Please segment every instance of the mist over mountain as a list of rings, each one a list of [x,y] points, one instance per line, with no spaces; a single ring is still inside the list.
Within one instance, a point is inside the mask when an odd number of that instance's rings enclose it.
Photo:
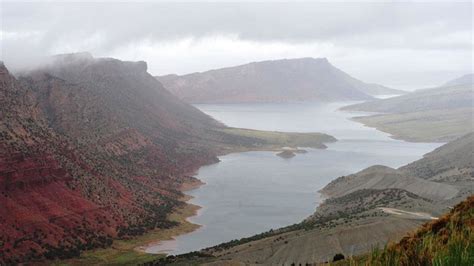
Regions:
[[[384,113],[376,115],[361,117],[356,117],[355,120],[389,133],[398,138],[415,141],[432,141],[443,142],[453,140],[463,135],[473,131],[473,111],[474,93],[472,79],[472,75],[467,75],[448,82],[443,86],[427,89],[421,89],[405,95],[385,99],[370,101],[345,107],[341,110],[349,110],[375,112]]]
[[[224,68],[180,76],[174,75],[161,76],[156,78],[170,91],[184,101],[192,103],[239,103],[262,102],[294,102],[315,101],[324,102],[358,100],[365,100],[372,99],[374,95],[391,94],[401,94],[405,92],[378,85],[365,83],[352,77],[330,64],[326,58],[298,58],[256,62],[234,67]]]
[[[474,82],[474,74],[467,74],[465,75],[450,81],[446,82],[443,86],[449,86],[462,85],[466,85],[473,84]]]

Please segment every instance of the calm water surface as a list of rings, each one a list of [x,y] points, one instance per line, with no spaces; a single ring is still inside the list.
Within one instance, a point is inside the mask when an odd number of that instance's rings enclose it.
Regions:
[[[418,159],[441,144],[430,143],[410,143],[389,138],[389,135],[349,120],[350,117],[366,114],[337,111],[339,108],[350,103],[315,104],[238,104],[216,105],[195,105],[201,110],[229,126],[266,130],[297,132],[322,132],[335,136],[339,141],[328,145],[327,150],[308,149],[308,153],[300,154],[290,159],[282,159],[273,152],[248,152],[231,154],[220,157],[221,163],[203,167],[199,171],[197,177],[207,184],[187,193],[194,197],[191,202],[202,207],[196,216],[189,218],[191,222],[202,225],[201,228],[189,234],[178,236],[175,240],[165,241],[147,248],[147,252],[177,254],[197,250],[231,240],[253,235],[273,228],[277,228],[299,222],[311,214],[322,200],[318,190],[337,177],[355,172],[375,164],[381,164],[393,167],[398,167]]]

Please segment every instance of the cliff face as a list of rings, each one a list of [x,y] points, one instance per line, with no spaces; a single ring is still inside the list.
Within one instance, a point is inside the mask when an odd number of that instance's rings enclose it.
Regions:
[[[179,76],[175,75],[156,77],[165,87],[184,101],[195,103],[221,103],[266,102],[291,102],[314,101],[328,102],[332,101],[363,100],[372,99],[371,95],[386,94],[401,94],[401,92],[378,85],[365,83],[354,78],[333,66],[324,58],[300,58],[258,62],[238,66]]]
[[[154,228],[165,228],[175,225],[166,219],[168,213],[182,204],[179,189],[185,181],[192,180],[186,173],[194,171],[200,166],[215,160],[214,153],[205,147],[204,141],[196,141],[207,129],[222,127],[217,122],[190,106],[182,103],[168,92],[152,77],[146,73],[146,64],[122,62],[110,59],[96,59],[88,57],[67,56],[59,58],[50,66],[28,73],[23,73],[18,80],[10,74],[2,63],[0,67],[0,193],[0,264],[76,256],[81,250],[110,245],[113,238],[133,236]]]

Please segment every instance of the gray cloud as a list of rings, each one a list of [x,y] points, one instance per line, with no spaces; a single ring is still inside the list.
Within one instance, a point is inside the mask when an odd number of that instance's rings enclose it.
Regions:
[[[254,58],[223,50],[220,54],[212,53],[214,42],[205,41],[216,36],[232,36],[234,51],[242,45],[252,44],[255,49],[262,49],[273,43],[286,44],[285,48],[267,56],[299,56],[301,51],[291,51],[292,47],[299,50],[303,46],[311,53],[306,56],[325,55],[314,52],[317,45],[330,46],[327,57],[343,63],[343,67],[352,68],[365,62],[350,62],[352,53],[354,60],[362,55],[373,57],[367,61],[386,56],[388,61],[399,56],[415,56],[418,50],[421,58],[405,58],[421,62],[420,67],[434,62],[428,55],[445,56],[451,59],[448,64],[451,69],[429,67],[427,71],[456,73],[469,70],[473,67],[468,61],[472,56],[472,3],[257,3],[46,3],[22,3],[4,2],[2,8],[2,29],[1,57],[7,64],[21,66],[53,53],[87,50],[98,56],[117,56],[123,59],[139,59],[148,61],[152,72],[186,72],[205,70],[205,67],[216,67],[242,63],[246,60],[272,59],[259,57],[256,51]],[[143,51],[161,48],[165,44],[178,47],[184,39],[193,39],[193,43],[181,47],[182,52],[169,49],[170,53],[176,52],[175,63],[165,55],[155,51],[147,54]],[[361,72],[362,77],[378,81],[378,77]],[[214,58],[228,54],[229,61]],[[202,62],[202,68],[192,62],[198,59]],[[208,51],[203,47],[196,47],[208,42]],[[168,65],[168,71],[160,63],[164,60]],[[395,73],[402,71],[398,64]],[[134,58],[141,55],[148,58]]]

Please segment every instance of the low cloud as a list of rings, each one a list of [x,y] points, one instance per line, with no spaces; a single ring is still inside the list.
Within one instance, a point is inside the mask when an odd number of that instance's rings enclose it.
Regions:
[[[1,37],[1,58],[9,67],[20,68],[36,64],[51,54],[88,51],[97,56],[108,56],[128,60],[144,60],[148,62],[150,73],[157,75],[172,73],[186,73],[270,59],[301,57],[327,57],[337,66],[363,80],[401,87],[434,85],[472,70],[472,3],[275,3],[61,3],[19,3],[7,2],[2,4]]]

